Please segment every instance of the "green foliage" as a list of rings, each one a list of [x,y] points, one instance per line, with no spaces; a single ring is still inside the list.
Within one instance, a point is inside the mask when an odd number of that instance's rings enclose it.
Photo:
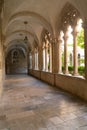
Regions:
[[[78,35],[77,39],[78,43],[78,46],[82,48],[83,50],[84,46],[84,29],[81,29],[81,30]]]
[[[73,68],[74,70],[73,66],[68,66],[68,70],[70,74],[73,74]]]
[[[85,67],[83,66],[79,66],[78,69],[78,73],[83,76],[84,76],[85,71]],[[69,73],[72,74],[73,74],[74,67],[72,66],[68,66]],[[64,73],[64,66],[62,66],[62,70]]]
[[[84,63],[84,59],[82,57],[80,60],[80,64],[83,64]]]
[[[78,69],[78,71],[83,71],[84,72],[85,71],[85,67],[83,66],[79,66]]]
[[[84,76],[85,72],[85,67],[83,66],[79,66],[78,69],[79,74],[83,76]]]
[[[73,71],[73,66],[68,66],[68,69],[70,72]]]
[[[62,71],[64,71],[64,66],[62,66]]]

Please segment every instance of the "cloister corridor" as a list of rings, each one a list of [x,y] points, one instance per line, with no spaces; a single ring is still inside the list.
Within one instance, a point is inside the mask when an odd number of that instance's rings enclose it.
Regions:
[[[4,90],[2,96],[2,98],[0,100],[0,130],[87,130],[87,103],[77,97],[76,97],[53,86],[47,84],[37,79],[30,76],[24,75],[12,75],[7,77],[5,81]]]

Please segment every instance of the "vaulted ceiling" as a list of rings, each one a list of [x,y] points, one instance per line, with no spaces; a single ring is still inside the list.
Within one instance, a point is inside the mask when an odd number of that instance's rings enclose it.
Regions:
[[[3,34],[5,39],[4,40],[4,44],[7,48],[8,44],[10,46],[19,42],[22,44],[25,36],[26,35],[28,36],[29,44],[32,46],[35,41],[39,44],[40,44],[41,32],[42,34],[43,29],[47,29],[48,31],[54,35],[56,34],[57,26],[58,22],[59,24],[60,15],[62,11],[62,10],[67,2],[68,2],[74,6],[80,13],[83,19],[87,18],[87,0],[50,0],[4,0],[4,4],[2,12]],[[26,30],[25,28],[24,22],[26,21],[28,22]]]

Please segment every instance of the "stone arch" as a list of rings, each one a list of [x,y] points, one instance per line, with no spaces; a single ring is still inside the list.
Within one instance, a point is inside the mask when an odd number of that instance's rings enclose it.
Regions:
[[[40,24],[43,24],[41,25],[45,27],[43,28],[47,28],[51,33],[52,31],[52,26],[51,25],[45,18],[38,14],[34,12],[22,11],[24,12],[19,12],[15,14],[12,16],[11,17],[8,22],[7,26],[5,30],[6,31],[9,26],[16,20],[20,19],[20,18],[25,16],[29,17],[30,15],[30,17],[34,18],[40,22]]]
[[[38,48],[39,46],[39,45],[36,40],[34,40],[33,45],[34,48]]]
[[[52,34],[49,32],[47,31],[49,30],[43,29],[41,35],[40,40],[42,44],[45,39],[45,35],[47,35],[48,40],[51,41],[52,39]],[[40,45],[43,46],[43,44]]]
[[[18,30],[13,32],[7,36],[4,44],[7,45],[8,45],[9,41],[6,39],[10,39],[11,36],[13,36],[18,33],[19,34],[23,34],[25,37],[25,33],[28,33],[26,34],[34,38],[34,40],[36,40],[39,45],[39,41],[35,33],[30,32],[25,30]]]
[[[49,30],[43,29],[42,33],[41,34],[41,41],[42,45],[41,43],[42,54],[43,58],[42,57],[43,61],[43,70],[45,71],[52,72],[52,35],[47,31]]]
[[[59,58],[64,59],[64,64],[63,66],[63,62],[62,61],[62,65],[60,62],[61,69],[64,66],[64,70],[63,72],[63,68],[62,71],[64,74],[79,75],[78,66],[78,59],[77,55],[78,45],[77,36],[78,38],[78,33],[79,33],[81,28],[82,28],[83,21],[80,13],[72,4],[68,3],[66,3],[60,14],[61,16],[58,23],[57,30],[58,28],[57,32],[58,38],[59,39],[58,43],[62,45],[58,45],[63,48],[63,52],[64,56],[62,58],[62,56]],[[69,70],[70,61],[69,57],[70,49],[73,53],[73,72],[71,72],[70,68]],[[62,42],[59,38],[60,36],[59,34],[62,30],[64,34],[63,39],[63,40]],[[71,44],[72,48],[69,47]]]
[[[27,46],[23,43],[22,44],[22,40],[21,43],[13,43],[17,41],[14,40],[12,41],[11,41],[5,49],[5,58],[7,56],[8,52],[16,46],[16,45],[20,47],[24,48],[25,51],[28,52],[28,50]]]
[[[18,30],[14,31],[8,35],[7,36],[8,38],[11,34],[12,35],[16,33],[23,33],[21,32],[26,33],[27,33],[32,36],[34,37],[35,35],[32,33],[28,31],[24,30]]]
[[[75,20],[80,18],[84,18],[81,15],[80,11],[73,5],[73,3],[70,3],[70,2],[65,3],[64,7],[62,9],[60,13],[60,16],[58,16],[60,18],[56,21],[55,28],[56,28],[56,32],[58,36],[60,32],[60,29],[63,29],[63,26],[65,26],[66,24],[69,24],[72,25],[75,24],[76,21]],[[65,22],[66,21],[66,22]],[[64,24],[65,24],[65,25]]]

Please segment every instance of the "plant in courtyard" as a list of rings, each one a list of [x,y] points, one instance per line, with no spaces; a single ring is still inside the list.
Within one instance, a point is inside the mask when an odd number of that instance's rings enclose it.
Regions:
[[[81,29],[81,30],[78,35],[77,39],[78,43],[78,46],[82,48],[83,50],[84,48],[84,29]]]

